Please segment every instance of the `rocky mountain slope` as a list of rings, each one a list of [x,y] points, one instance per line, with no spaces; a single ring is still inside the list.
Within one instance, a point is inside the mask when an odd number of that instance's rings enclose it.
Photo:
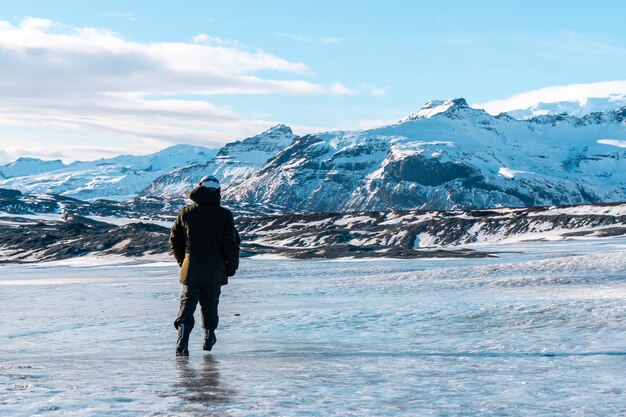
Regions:
[[[84,201],[69,197],[52,194],[24,194],[17,190],[0,188],[0,215],[27,216],[35,218],[59,219],[66,214],[81,217],[90,217],[95,219],[104,218],[109,222],[122,223],[142,221],[157,222],[161,224],[172,223],[183,206],[192,202],[188,199],[173,200],[151,197],[139,197],[125,201],[102,200]],[[272,205],[264,205],[230,202],[223,204],[233,211],[236,216],[257,217],[280,214],[291,212],[283,207]]]
[[[328,212],[345,211],[419,209],[439,210],[577,204],[626,201],[626,108],[587,115],[581,118],[565,115],[554,115],[518,120],[506,115],[492,116],[482,110],[469,107],[464,99],[428,102],[421,110],[396,124],[363,131],[338,131],[299,137],[252,176],[227,190],[225,197],[239,202],[272,203],[293,209]]]
[[[272,213],[253,206],[232,206],[241,236],[243,255],[280,255],[295,258],[391,257],[397,258],[488,256],[498,250],[481,248],[481,244],[493,244],[509,242],[588,238],[626,235],[626,203],[613,204],[458,211],[424,211],[420,210],[381,212],[327,213]],[[0,212],[0,250],[0,262],[31,262],[69,258],[77,256],[118,254],[128,256],[141,256],[151,254],[166,254],[169,229],[174,221],[174,215],[148,216],[154,206],[112,206],[110,213],[116,213],[119,217],[105,216],[107,205],[86,202],[82,205],[62,197],[44,199],[11,196],[9,191],[0,192]],[[63,204],[64,213],[55,211],[54,202]],[[142,216],[130,218],[119,215]]]
[[[240,220],[240,229],[248,246],[257,251],[270,251],[288,254],[295,257],[317,257],[328,258],[348,256],[370,256],[411,257],[441,250],[454,250],[453,255],[458,256],[460,250],[472,248],[480,250],[480,244],[567,239],[583,237],[601,237],[626,235],[626,204],[568,206],[564,207],[533,207],[529,208],[457,211],[418,211],[339,213],[331,214],[323,213],[299,214]],[[468,252],[475,257],[477,253]]]
[[[2,241],[0,248],[0,262],[33,262],[66,259],[92,254],[109,255],[114,254],[138,257],[153,254],[168,252],[167,228],[149,223],[131,223],[118,226],[77,216],[67,216],[59,220],[25,218],[16,216],[1,216],[0,221],[0,234]]]
[[[262,133],[243,140],[229,143],[219,150],[215,157],[206,163],[187,166],[165,174],[156,179],[145,189],[139,195],[173,199],[184,198],[186,193],[197,185],[199,179],[207,175],[215,175],[220,181],[223,187],[237,183],[243,180],[259,169],[269,160],[292,143],[296,137],[290,128],[284,125],[277,125]]]

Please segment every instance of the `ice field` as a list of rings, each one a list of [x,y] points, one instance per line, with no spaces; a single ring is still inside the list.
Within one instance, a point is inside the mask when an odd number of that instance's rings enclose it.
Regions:
[[[116,259],[30,265],[0,265],[0,415],[118,416],[133,415],[298,416],[626,416],[626,238],[559,242],[525,243],[491,247],[510,252],[491,259],[334,261],[243,260],[240,272],[222,291],[217,345],[212,353],[202,352],[198,310],[197,327],[191,335],[189,360],[174,356],[176,332],[173,326],[180,292],[175,262],[120,261]]]

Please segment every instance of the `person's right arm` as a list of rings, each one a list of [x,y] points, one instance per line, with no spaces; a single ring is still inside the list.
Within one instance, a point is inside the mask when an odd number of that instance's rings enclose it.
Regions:
[[[184,234],[184,227],[182,223],[182,210],[176,220],[171,230],[169,239],[171,248],[176,259],[179,265],[181,267],[185,256],[186,242]]]

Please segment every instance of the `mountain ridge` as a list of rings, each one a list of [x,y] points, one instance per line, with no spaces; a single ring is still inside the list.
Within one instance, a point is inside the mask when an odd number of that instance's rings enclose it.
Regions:
[[[218,150],[199,146],[178,144],[148,155],[120,155],[110,158],[103,158],[91,161],[76,161],[70,164],[57,164],[51,165],[49,160],[30,159],[40,164],[41,168],[28,175],[17,176],[0,180],[0,187],[13,188],[30,193],[52,193],[87,200],[92,200],[103,198],[118,200],[124,200],[134,198],[158,176],[176,168],[190,165],[210,159],[216,154]],[[6,165],[0,169],[5,169]]]
[[[362,131],[337,131],[303,136],[269,162],[253,176],[229,190],[228,197],[240,201],[271,202],[296,209],[317,211],[407,209],[473,209],[494,207],[590,203],[626,200],[624,152],[619,145],[626,134],[622,110],[592,114],[582,118],[561,115],[541,116],[527,120],[517,120],[507,115],[493,116],[483,110],[469,107],[465,100],[455,99],[429,103],[415,114],[395,124]]]
[[[336,131],[297,136],[285,125],[279,124],[257,135],[228,143],[219,150],[178,145],[148,156],[139,157],[122,155],[112,158],[71,164],[55,171],[0,180],[0,187],[14,188],[27,192],[48,192],[88,200],[103,198],[121,201],[145,197],[184,201],[186,192],[195,186],[199,178],[211,174],[221,179],[224,199],[239,203],[283,206],[291,210],[320,211],[410,209],[472,209],[496,207],[612,202],[626,199],[625,157],[626,139],[626,107],[579,117],[563,113],[536,115],[520,121],[506,112],[494,116],[481,109],[473,108],[462,98],[428,101],[417,111],[393,124],[365,130]],[[75,167],[84,168],[82,174],[72,171]]]
[[[278,124],[259,134],[240,140],[228,143],[218,151],[214,157],[203,164],[191,165],[167,173],[155,179],[150,185],[140,192],[138,196],[155,196],[161,198],[169,198],[178,199],[185,198],[185,193],[197,185],[199,179],[207,175],[213,175],[219,178],[222,188],[228,187],[231,183],[235,183],[244,179],[260,168],[277,153],[289,145],[296,137],[290,128],[282,124]]]

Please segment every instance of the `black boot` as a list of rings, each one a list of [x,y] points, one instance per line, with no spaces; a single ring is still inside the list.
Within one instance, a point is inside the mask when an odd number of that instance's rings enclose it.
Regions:
[[[205,328],[205,333],[203,345],[203,350],[207,351],[211,351],[217,340],[214,330],[206,330]]]
[[[176,356],[189,356],[188,346],[189,336],[191,331],[191,327],[187,324],[181,323],[178,327],[178,334],[176,350]]]

